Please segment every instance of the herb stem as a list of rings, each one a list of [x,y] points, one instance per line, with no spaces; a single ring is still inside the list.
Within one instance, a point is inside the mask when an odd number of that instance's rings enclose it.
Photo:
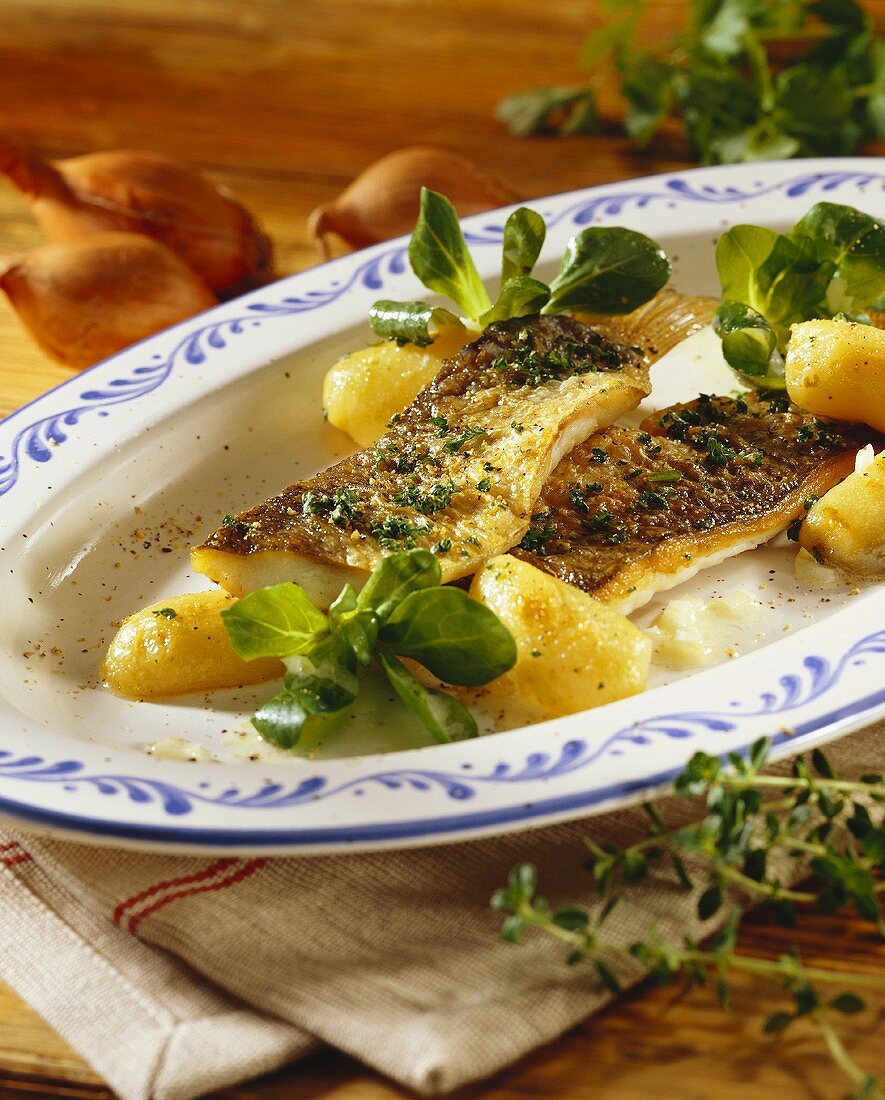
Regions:
[[[885,779],[880,773],[855,781],[841,779],[819,748],[808,762],[800,756],[790,776],[760,775],[770,752],[771,739],[761,738],[750,747],[746,758],[723,759],[698,751],[674,781],[675,794],[692,801],[706,795],[706,816],[692,823],[669,829],[653,804],[643,806],[650,820],[645,835],[625,848],[584,837],[584,845],[593,857],[589,863],[600,899],[607,897],[614,875],[629,887],[643,880],[652,866],[662,871],[670,865],[683,887],[695,887],[695,911],[704,923],[732,899],[739,904],[773,903],[778,922],[789,927],[798,918],[797,905],[813,905],[826,914],[850,907],[885,934],[882,907],[885,831],[880,813],[869,803],[885,801]],[[795,1010],[775,1012],[765,1020],[765,1033],[780,1032],[803,1017],[817,1026],[830,1057],[852,1084],[852,1096],[885,1100],[884,1084],[856,1064],[831,1024],[832,1013],[855,1014],[867,1006],[851,988],[885,990],[885,976],[805,966],[796,947],[770,955],[739,952],[740,909],[736,906],[703,945],[689,935],[673,943],[652,924],[647,937],[619,946],[601,938],[602,926],[620,898],[612,894],[597,914],[575,904],[554,911],[537,891],[537,869],[530,863],[512,869],[506,887],[495,893],[492,906],[508,914],[502,932],[508,941],[519,943],[526,928],[536,928],[569,946],[568,964],[588,960],[605,988],[617,993],[619,980],[608,964],[609,957],[635,969],[636,965],[663,983],[680,974],[688,987],[714,979],[722,1007],[728,1007],[730,973],[742,972],[780,986],[794,1002]],[[768,861],[775,854],[792,869],[789,878],[809,875],[803,889],[789,889],[780,882],[783,870]],[[841,985],[843,990],[826,999],[816,985]],[[845,829],[831,832],[838,821]]]
[[[772,843],[798,851],[813,855],[827,856],[829,854],[828,850],[824,845],[801,840],[801,839],[787,835],[781,835],[774,838]]]
[[[872,1100],[881,1100],[885,1095],[882,1090],[875,1082],[871,1082],[868,1076],[849,1055],[842,1042],[827,1018],[822,1008],[817,1008],[811,1013],[811,1017],[819,1028],[830,1055],[834,1061],[853,1084],[860,1089],[866,1089],[862,1094]]]
[[[671,957],[680,964],[693,963],[718,971],[725,968],[777,979],[797,976],[792,959],[786,964],[782,961],[734,954],[725,954],[694,949],[671,948]],[[551,936],[572,947],[581,950],[587,950],[587,938],[583,933],[557,925],[547,912],[539,912],[530,902],[524,901],[519,904],[517,911],[526,924],[538,927]],[[824,968],[802,966],[800,973],[803,980],[845,985],[849,984],[885,990],[885,976],[842,971]],[[635,959],[627,947],[605,941],[595,941],[592,949],[594,954],[610,954]]]
[[[747,778],[725,774],[718,779],[721,785],[733,790],[743,790],[764,787],[786,789],[806,789],[812,791],[822,788],[831,791],[846,793],[864,793],[876,797],[885,797],[885,782],[870,784],[858,781],[794,777],[755,775]]]
[[[802,966],[801,975],[805,979],[834,984],[852,984],[878,989],[885,989],[885,978],[874,975]],[[728,964],[731,968],[769,977],[782,978],[789,971],[778,961],[759,959],[734,954],[728,957]],[[718,955],[702,952],[685,952],[684,957],[690,961],[694,961],[707,965],[721,965],[721,959]]]
[[[773,899],[778,898],[803,903],[812,903],[817,899],[813,893],[790,890],[764,883],[751,878],[734,868],[722,866],[719,870],[720,875],[749,892],[762,894]]]

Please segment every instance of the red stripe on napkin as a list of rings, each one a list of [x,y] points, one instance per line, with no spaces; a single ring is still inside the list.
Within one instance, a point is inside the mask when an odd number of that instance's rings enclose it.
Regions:
[[[130,917],[127,926],[128,932],[135,934],[137,928],[141,921],[172,902],[203,893],[213,892],[225,889],[238,883],[249,877],[267,863],[267,859],[261,858],[246,862],[230,875],[212,882],[204,882],[198,885],[193,885],[186,889],[176,891],[159,898],[144,909]],[[201,877],[205,878],[209,873],[207,869],[207,873]]]
[[[181,886],[203,881],[240,862],[237,858],[225,858],[215,862],[199,872],[189,875],[161,881],[131,896],[119,904],[112,915],[115,923],[120,924],[125,912],[141,902],[170,887]]]
[[[0,863],[6,867],[10,867],[24,863],[31,862],[32,858],[30,854],[24,851],[20,852],[20,853],[4,857],[0,857]]]
[[[32,861],[32,856],[17,842],[10,842],[0,845],[0,865],[7,867],[11,867]]]

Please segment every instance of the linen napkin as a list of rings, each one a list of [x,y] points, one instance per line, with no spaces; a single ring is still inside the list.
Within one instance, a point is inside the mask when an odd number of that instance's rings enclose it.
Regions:
[[[498,838],[409,851],[302,858],[183,857],[94,847],[7,830],[0,837],[0,976],[39,1011],[125,1100],[185,1100],[269,1071],[305,1054],[319,1041],[333,1045],[421,1094],[441,1094],[489,1074],[560,1034],[611,999],[585,968],[564,966],[562,945],[537,934],[518,948],[501,941],[488,897],[516,863],[531,859],[540,869],[540,890],[555,903],[595,904],[590,877],[583,869],[582,835],[623,845],[644,834],[647,818],[635,807],[581,822]],[[716,921],[699,924],[694,897],[662,874],[652,874],[642,886],[632,888],[607,925],[610,937],[628,943],[656,924],[665,939],[710,933]],[[832,744],[830,755],[838,769],[851,776],[881,769],[885,726],[881,724]],[[668,825],[682,824],[698,814],[698,806],[669,797],[657,805]],[[618,974],[629,984],[642,977],[639,968]]]

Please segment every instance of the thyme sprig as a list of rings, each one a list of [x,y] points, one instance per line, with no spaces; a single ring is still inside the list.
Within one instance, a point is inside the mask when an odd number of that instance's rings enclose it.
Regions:
[[[698,890],[697,915],[706,921],[737,897],[745,904],[769,907],[780,922],[789,928],[797,923],[797,904],[813,905],[826,914],[850,907],[885,933],[880,899],[885,883],[876,879],[885,866],[885,832],[878,807],[885,802],[885,780],[878,773],[850,781],[839,776],[822,750],[794,762],[790,776],[760,775],[768,759],[772,742],[761,738],[744,757],[732,753],[724,760],[697,752],[673,783],[678,796],[686,798],[705,797],[706,814],[693,824],[668,829],[654,805],[643,806],[649,820],[645,837],[623,848],[585,838],[589,868],[603,904],[597,913],[572,904],[555,910],[537,892],[537,871],[530,863],[517,866],[491,900],[494,908],[506,914],[502,929],[503,938],[519,944],[528,929],[538,929],[569,947],[567,963],[590,962],[601,985],[616,994],[622,987],[615,969],[643,967],[660,983],[680,977],[691,986],[714,981],[721,1006],[729,1007],[729,973],[742,971],[779,984],[791,998],[791,1007],[768,1016],[763,1030],[778,1033],[804,1017],[816,1025],[831,1056],[851,1083],[851,1097],[885,1098],[884,1086],[851,1059],[831,1021],[836,1014],[854,1014],[866,1008],[863,999],[850,989],[828,998],[817,987],[832,984],[885,989],[885,978],[804,965],[797,949],[769,960],[739,953],[740,909],[732,906],[721,929],[704,945],[686,936],[681,943],[668,943],[653,926],[644,938],[625,945],[605,936],[604,927],[622,896],[614,886],[627,889],[643,880],[651,867],[669,868],[685,890]],[[792,889],[785,880],[798,863],[811,877],[802,889]]]

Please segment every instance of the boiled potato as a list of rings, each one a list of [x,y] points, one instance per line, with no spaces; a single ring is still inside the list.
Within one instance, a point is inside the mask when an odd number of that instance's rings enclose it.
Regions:
[[[864,423],[885,432],[885,330],[853,322],[840,320],[813,320],[793,325],[785,360],[785,376],[790,399],[802,408],[822,416]]]
[[[369,446],[383,435],[392,416],[405,408],[423,387],[439,372],[443,360],[459,351],[471,337],[459,324],[442,327],[434,342],[425,348],[410,344],[400,346],[389,340],[351,353],[336,362],[325,376],[323,388],[323,404],[329,422],[349,435],[359,446]]]
[[[215,590],[171,597],[135,613],[123,622],[108,649],[102,674],[113,693],[124,697],[140,699],[231,687],[259,682],[284,675],[283,664],[275,659],[242,660],[231,647],[220,613],[236,601],[222,591]]]
[[[819,562],[848,574],[871,576],[885,575],[885,451],[881,451],[870,464],[858,469],[811,506],[800,531],[799,539],[801,546]]]
[[[546,718],[559,717],[611,702],[644,690],[652,653],[652,641],[626,618],[586,594],[507,554],[491,559],[474,578],[469,594],[495,612],[514,635],[518,652],[517,665],[501,679],[504,692],[516,685],[519,692],[536,700]]]

